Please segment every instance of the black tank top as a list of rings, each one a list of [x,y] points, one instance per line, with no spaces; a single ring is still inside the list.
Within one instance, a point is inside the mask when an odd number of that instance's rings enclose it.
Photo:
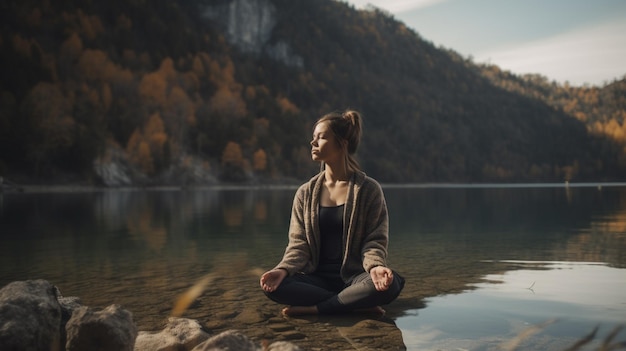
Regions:
[[[331,272],[339,272],[341,265],[343,253],[343,223],[344,205],[332,207],[320,207],[319,216],[320,238],[321,243],[320,250],[320,258],[318,271]]]

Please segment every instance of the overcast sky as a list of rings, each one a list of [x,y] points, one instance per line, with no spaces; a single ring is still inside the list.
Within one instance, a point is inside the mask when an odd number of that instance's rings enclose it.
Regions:
[[[437,46],[453,49],[465,57],[472,56],[475,63],[491,63],[518,74],[537,73],[561,83],[567,82],[576,86],[587,84],[601,86],[614,80],[626,77],[626,0],[349,0],[345,1],[359,8],[371,4],[391,12],[395,18],[412,28],[424,39],[432,42]]]

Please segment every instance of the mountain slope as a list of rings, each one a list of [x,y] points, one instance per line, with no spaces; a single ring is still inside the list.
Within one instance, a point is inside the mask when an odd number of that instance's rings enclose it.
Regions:
[[[359,156],[363,168],[382,182],[521,181],[612,180],[625,172],[623,142],[594,131],[589,121],[600,119],[591,108],[586,119],[576,118],[575,111],[559,107],[546,97],[558,90],[568,101],[570,92],[551,86],[537,88],[531,93],[509,89],[495,81],[488,71],[448,51],[437,48],[388,14],[377,9],[358,11],[343,3],[329,0],[309,1],[276,0],[154,1],[148,7],[144,1],[87,2],[68,0],[61,2],[14,1],[3,4],[0,49],[1,90],[0,129],[0,173],[48,179],[70,174],[75,179],[103,181],[103,168],[122,164],[129,182],[166,183],[205,183],[214,177],[229,181],[276,181],[284,177],[304,179],[316,171],[307,151],[313,121],[331,110],[354,108],[364,113],[365,133]],[[612,114],[624,113],[622,104],[600,103],[602,110]]]

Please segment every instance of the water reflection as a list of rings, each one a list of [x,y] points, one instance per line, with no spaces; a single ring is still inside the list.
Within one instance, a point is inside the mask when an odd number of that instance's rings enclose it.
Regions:
[[[602,339],[616,326],[626,322],[626,270],[609,267],[600,263],[507,261],[511,265],[515,265],[519,269],[485,276],[486,281],[475,285],[477,289],[456,295],[441,296],[428,299],[427,308],[398,319],[397,324],[402,329],[407,348],[411,350],[466,349],[479,350],[499,350],[523,334],[518,349],[529,350],[564,350],[589,333],[596,325],[601,325],[597,339],[589,345],[594,350],[602,343]],[[614,341],[626,339],[626,332],[621,332]],[[529,333],[525,332],[534,325],[544,325]]]
[[[57,284],[64,294],[80,296],[85,304],[99,306],[120,302],[134,312],[140,326],[154,325],[168,313],[176,296],[208,273],[215,272],[225,279],[207,289],[198,305],[190,310],[191,315],[206,319],[208,313],[216,313],[225,306],[215,296],[230,298],[239,304],[238,296],[244,296],[254,309],[266,303],[250,270],[270,268],[278,261],[284,250],[294,189],[190,189],[179,191],[110,191],[83,193],[0,194],[0,286],[14,280],[43,278]],[[389,318],[399,321],[415,314],[420,318],[434,310],[432,301],[423,309],[426,297],[448,298],[472,288],[480,290],[482,277],[521,270],[519,264],[508,262],[496,264],[489,261],[515,260],[538,261],[602,262],[616,269],[626,267],[626,187],[552,188],[548,187],[478,188],[406,188],[386,187],[385,192],[389,208],[391,232],[389,264],[407,278],[407,284],[400,298],[387,308]],[[472,337],[470,328],[502,323],[481,320],[475,327],[470,314],[465,317],[452,308],[438,317],[454,320],[466,325],[468,338]],[[556,274],[567,274],[566,269],[551,269]],[[592,279],[579,275],[576,279]]]

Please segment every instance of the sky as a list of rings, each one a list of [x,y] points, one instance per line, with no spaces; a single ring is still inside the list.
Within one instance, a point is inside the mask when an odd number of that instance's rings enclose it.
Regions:
[[[566,82],[574,86],[592,85],[601,86],[626,76],[626,0],[346,0],[360,10],[369,4],[388,11],[398,20],[414,30],[424,39],[431,42],[436,46],[454,50],[464,57],[471,57],[475,63],[490,63],[517,74],[539,74],[562,84]]]

